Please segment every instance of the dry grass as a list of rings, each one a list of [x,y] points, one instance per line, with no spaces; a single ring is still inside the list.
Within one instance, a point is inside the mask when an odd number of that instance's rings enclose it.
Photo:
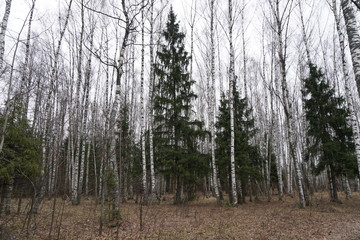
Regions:
[[[122,205],[120,224],[114,227],[114,222],[106,222],[101,236],[99,236],[99,217],[100,207],[91,199],[83,199],[81,204],[73,207],[70,202],[58,199],[53,230],[50,238],[49,233],[52,213],[51,208],[53,201],[45,201],[40,212],[37,216],[34,234],[27,237],[21,231],[24,216],[11,216],[7,219],[1,218],[0,239],[8,239],[9,235],[14,237],[9,239],[58,239],[58,232],[61,239],[167,239],[256,239],[260,240],[275,239],[346,239],[351,240],[360,239],[360,194],[356,192],[350,200],[343,200],[343,204],[329,202],[327,194],[315,194],[312,200],[312,206],[300,210],[294,198],[286,197],[284,201],[277,201],[275,195],[272,202],[262,201],[248,203],[231,208],[226,202],[223,206],[218,206],[213,198],[198,200],[185,205],[177,206],[172,205],[170,198],[159,205],[143,206],[143,216],[144,226],[140,231],[140,206],[134,203],[127,203]],[[63,217],[60,225],[61,210],[64,203],[64,210]],[[6,235],[6,231],[12,233]]]

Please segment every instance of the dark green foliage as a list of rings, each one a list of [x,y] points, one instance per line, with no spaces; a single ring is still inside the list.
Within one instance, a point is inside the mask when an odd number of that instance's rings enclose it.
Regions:
[[[303,94],[305,115],[308,122],[307,135],[308,135],[306,160],[310,161],[315,173],[318,174],[324,170],[328,170],[329,180],[336,183],[335,178],[342,175],[354,175],[356,168],[356,160],[354,154],[354,150],[353,135],[351,127],[347,124],[346,120],[349,114],[345,106],[345,102],[344,98],[335,96],[335,89],[331,87],[325,78],[323,73],[314,65],[310,64],[310,73],[308,78],[304,79],[304,85]],[[336,193],[334,192],[333,198],[336,198]]]
[[[172,9],[169,12],[166,28],[162,33],[163,41],[157,55],[158,59],[154,66],[154,71],[157,78],[157,82],[155,86],[156,91],[154,98],[154,137],[156,164],[161,171],[166,176],[175,178],[177,182],[175,204],[182,201],[180,194],[183,185],[187,189],[208,172],[208,165],[205,156],[199,153],[198,148],[198,139],[204,135],[202,128],[203,123],[199,121],[191,119],[192,112],[191,107],[192,101],[197,97],[190,87],[195,83],[189,76],[187,68],[188,68],[190,58],[184,47],[184,33],[179,31],[179,25],[176,21],[176,17]]]
[[[251,110],[248,106],[246,98],[241,99],[238,92],[234,87],[233,91],[234,97],[234,111],[235,151],[236,174],[244,183],[248,182],[249,178],[254,179],[259,179],[261,176],[261,163],[262,159],[260,154],[260,150],[258,146],[252,146],[250,143],[250,139],[255,135],[254,121],[251,117]],[[223,185],[229,185],[230,161],[230,122],[229,99],[222,93],[219,109],[219,113],[216,124],[217,132],[216,145],[217,143],[216,156],[219,172],[219,176]]]
[[[276,161],[276,157],[274,153],[271,153],[270,155],[270,159],[271,163],[270,161],[271,166],[270,169],[271,167],[270,177],[271,183],[276,184],[274,183],[278,183],[279,177],[278,179],[277,165]]]
[[[41,165],[41,141],[33,136],[27,120],[18,117],[19,115],[13,113],[13,114],[9,116],[5,135],[3,151],[0,154],[0,184],[3,185],[11,184],[16,180],[34,181],[40,173]],[[0,117],[0,124],[2,125],[4,120],[3,116]]]

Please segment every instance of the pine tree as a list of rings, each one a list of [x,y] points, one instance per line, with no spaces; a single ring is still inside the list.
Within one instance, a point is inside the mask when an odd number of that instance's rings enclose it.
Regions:
[[[234,115],[235,151],[236,177],[241,180],[242,184],[241,188],[243,192],[241,201],[244,201],[245,193],[247,189],[246,184],[249,179],[259,178],[261,175],[261,160],[259,148],[250,144],[250,139],[255,135],[254,121],[251,117],[251,110],[248,106],[246,98],[240,98],[239,92],[235,89],[235,85],[233,90],[234,102]],[[230,121],[229,99],[222,93],[219,109],[219,114],[217,118],[216,129],[217,127],[217,136],[216,140],[217,146],[216,153],[217,162],[219,169],[219,176],[221,181],[221,185],[228,186],[230,187],[231,179],[229,174],[230,170],[230,163],[229,159],[230,155],[230,127],[229,129]],[[229,193],[231,190],[229,187]]]
[[[161,33],[164,40],[157,54],[158,61],[154,65],[154,71],[157,82],[155,88],[157,91],[154,97],[154,135],[155,155],[159,170],[168,178],[172,178],[176,183],[176,191],[174,201],[175,204],[179,204],[185,200],[189,200],[192,196],[185,199],[181,195],[184,186],[186,187],[185,191],[189,194],[194,194],[193,188],[197,181],[208,172],[208,167],[205,156],[199,153],[197,144],[204,133],[202,129],[203,123],[191,118],[192,108],[191,103],[197,97],[191,88],[194,82],[190,77],[187,69],[190,59],[185,49],[184,42],[185,34],[179,31],[179,24],[176,20],[176,17],[171,7],[168,17],[165,30]]]
[[[352,129],[348,126],[347,121],[349,114],[345,106],[345,102],[344,98],[335,96],[335,89],[329,85],[322,72],[314,65],[310,64],[310,73],[308,78],[304,79],[304,88],[303,93],[305,113],[306,119],[308,122],[307,136],[308,134],[306,160],[310,160],[315,173],[319,174],[323,171],[327,171],[330,188],[331,201],[339,201],[337,193],[337,184],[336,180],[337,176],[354,174],[356,170],[356,160],[354,154],[354,146]]]

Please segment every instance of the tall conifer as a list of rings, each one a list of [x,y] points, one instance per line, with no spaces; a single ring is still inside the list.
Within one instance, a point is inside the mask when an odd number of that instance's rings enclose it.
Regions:
[[[194,81],[189,77],[188,68],[190,58],[185,49],[184,42],[185,34],[179,30],[179,24],[176,20],[176,16],[171,7],[165,29],[162,33],[163,41],[157,54],[157,61],[154,66],[154,70],[156,77],[154,104],[154,136],[155,154],[158,166],[168,179],[171,178],[176,182],[176,191],[174,201],[175,205],[185,200],[181,194],[183,189],[189,194],[188,199],[192,197],[194,184],[208,171],[208,165],[203,155],[199,153],[197,144],[199,139],[204,133],[202,130],[203,123],[192,118],[191,102],[197,97],[192,88]]]
[[[312,160],[311,162],[316,175],[323,171],[327,171],[330,187],[331,201],[338,201],[337,188],[337,184],[336,177],[349,174],[356,172],[356,162],[354,154],[354,150],[353,135],[351,127],[346,122],[349,115],[348,111],[345,107],[345,102],[344,98],[335,96],[335,89],[329,85],[328,81],[324,78],[324,74],[314,65],[310,64],[310,73],[308,78],[304,79],[304,86],[303,95],[306,120],[308,121],[307,136],[308,134],[306,160]]]

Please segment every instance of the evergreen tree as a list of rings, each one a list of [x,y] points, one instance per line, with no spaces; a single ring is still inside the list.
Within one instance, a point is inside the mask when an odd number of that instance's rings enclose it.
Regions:
[[[8,124],[7,131],[5,134],[4,148],[0,155],[0,193],[1,197],[0,206],[0,214],[4,207],[7,213],[10,211],[9,206],[9,199],[4,199],[11,197],[13,185],[17,185],[20,183],[25,186],[33,186],[29,183],[33,182],[40,173],[41,165],[41,141],[33,136],[31,132],[31,129],[26,119],[22,118],[20,108],[15,103],[15,105],[8,119]],[[0,123],[4,122],[4,116],[0,114]]]
[[[233,92],[234,100],[234,116],[235,138],[235,154],[236,172],[238,179],[240,179],[242,183],[242,200],[244,203],[244,196],[248,189],[246,185],[249,179],[260,178],[261,174],[261,159],[259,147],[250,145],[250,139],[255,135],[254,121],[251,117],[251,110],[248,106],[246,98],[240,98],[239,93],[234,86]],[[222,183],[221,185],[230,187],[231,180],[230,177],[230,131],[230,122],[229,99],[222,93],[219,109],[219,113],[216,124],[217,132],[216,145],[217,143],[216,156],[219,172],[219,176]]]
[[[189,194],[194,193],[193,187],[200,178],[206,174],[208,170],[208,165],[205,156],[199,153],[198,148],[199,138],[203,136],[204,132],[202,129],[203,123],[192,119],[191,103],[197,97],[191,88],[194,82],[189,76],[188,67],[190,58],[185,49],[184,42],[185,34],[179,31],[179,24],[176,20],[176,17],[171,7],[165,29],[162,33],[163,41],[157,54],[157,61],[154,65],[154,71],[157,82],[155,86],[156,92],[154,98],[154,135],[155,155],[158,166],[158,168],[168,179],[171,178],[176,182],[176,192],[174,200],[175,205],[185,200],[181,194],[183,187],[186,187],[185,191]],[[188,196],[188,199],[193,196]]]
[[[331,201],[338,201],[336,178],[339,176],[353,174],[356,170],[356,160],[354,154],[354,147],[352,130],[347,123],[348,111],[345,106],[345,102],[344,98],[335,96],[335,89],[331,87],[321,71],[314,64],[309,64],[310,70],[309,77],[304,80],[303,98],[306,118],[308,122],[307,133],[307,149],[306,160],[310,160],[315,173],[318,174],[325,170],[327,171],[330,187]]]

